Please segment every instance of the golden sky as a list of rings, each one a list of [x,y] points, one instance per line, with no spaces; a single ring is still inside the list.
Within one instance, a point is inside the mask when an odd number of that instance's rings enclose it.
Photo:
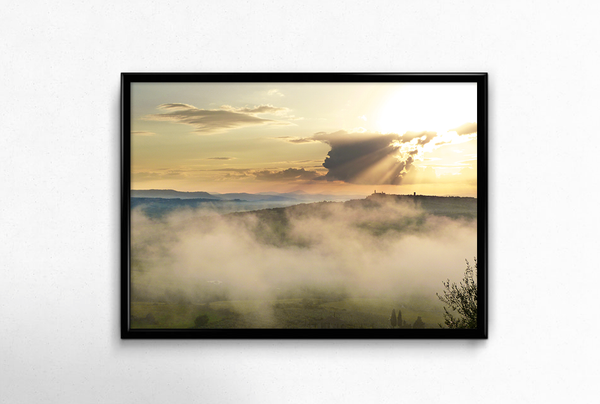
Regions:
[[[420,194],[477,196],[477,88],[475,83],[133,83],[131,89],[132,189],[173,189],[181,191],[232,192],[292,192],[368,195],[374,191],[399,194],[416,192]]]

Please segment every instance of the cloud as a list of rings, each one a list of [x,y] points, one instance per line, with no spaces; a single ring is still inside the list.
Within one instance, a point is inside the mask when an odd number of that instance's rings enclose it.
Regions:
[[[279,90],[277,89],[272,89],[268,91],[268,95],[270,96],[275,95],[282,97],[285,95]]]
[[[235,108],[228,105],[224,105],[220,108],[224,110],[231,111],[241,113],[254,115],[255,114],[280,114],[289,111],[289,108],[279,107],[275,107],[271,105],[262,105],[251,108],[246,107],[242,108]]]
[[[212,160],[232,160],[235,158],[231,157],[209,157],[211,158],[207,158],[205,159]]]
[[[423,146],[423,145],[427,144],[437,136],[437,132],[429,132],[425,131],[419,132],[408,131],[402,135],[402,142],[410,142],[419,146]]]
[[[271,105],[263,105],[251,107],[235,108],[231,106],[224,105],[219,109],[210,110],[200,109],[188,104],[178,103],[168,103],[157,106],[157,108],[166,112],[148,115],[143,119],[158,121],[168,121],[193,126],[196,133],[211,134],[250,126],[263,125],[292,125],[288,122],[262,118],[256,115],[265,114],[283,115],[290,110],[282,107],[275,107]]]
[[[398,185],[416,158],[421,156],[423,152],[423,146],[429,142],[436,136],[436,132],[408,132],[404,135],[363,132],[358,133],[354,132],[339,131],[331,133],[317,133],[312,139],[327,143],[331,149],[322,165],[329,170],[323,179],[331,181],[341,181],[356,184],[380,185],[387,184]]]
[[[477,124],[476,122],[472,122],[470,123],[466,123],[456,128],[452,129],[451,130],[451,131],[455,131],[457,134],[462,135],[467,135],[472,134],[477,132]]]
[[[219,169],[205,170],[208,171],[220,171],[233,172],[246,173],[250,171],[250,169],[240,168],[241,169],[231,168],[222,168],[224,169]]]
[[[314,142],[316,141],[318,141],[312,138],[296,138],[289,136],[280,136],[282,137],[278,137],[278,139],[283,139],[287,141],[288,142],[297,144]]]
[[[140,182],[160,180],[167,179],[182,179],[186,177],[185,171],[179,170],[165,170],[160,172],[153,171],[133,172],[132,175],[132,180],[136,182]]]
[[[312,180],[318,177],[320,175],[314,171],[308,171],[303,168],[298,169],[292,168],[287,169],[279,171],[272,171],[268,170],[258,171],[253,173],[256,177],[257,180],[272,181],[284,181],[307,180]]]
[[[212,179],[215,181],[219,181],[236,180],[250,177],[245,172],[241,172],[233,171],[231,172],[226,172],[219,176],[219,177]]]
[[[463,134],[453,131],[441,134],[431,131],[414,132],[409,131],[404,134],[369,132],[361,128],[352,132],[340,131],[330,133],[320,132],[308,138],[293,138],[286,140],[293,143],[303,143],[313,141],[318,141],[328,144],[331,148],[322,166],[328,169],[328,173],[320,179],[366,185],[399,185],[410,171],[415,160],[423,160],[424,154],[446,144],[456,144],[471,140],[476,134],[466,132],[476,129],[476,123],[463,125],[459,128]],[[429,179],[435,176],[428,175]]]
[[[211,176],[211,181],[219,181],[236,180],[248,178],[252,178],[250,174],[252,170],[243,168],[224,168],[220,169],[200,170],[198,171],[204,171],[212,173]]]
[[[155,134],[156,133],[145,131],[131,131],[131,135],[136,136],[154,136]]]

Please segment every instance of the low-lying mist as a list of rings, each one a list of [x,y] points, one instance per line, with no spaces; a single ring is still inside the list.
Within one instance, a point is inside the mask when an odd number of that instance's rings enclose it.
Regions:
[[[205,303],[210,301],[251,299],[272,300],[280,298],[341,296],[348,297],[397,297],[411,295],[424,295],[433,297],[443,289],[442,281],[449,279],[459,282],[464,272],[464,261],[477,255],[477,223],[475,219],[446,217],[428,213],[413,201],[388,201],[376,202],[364,200],[344,203],[315,203],[276,209],[222,215],[205,208],[176,210],[159,218],[149,218],[139,206],[132,210],[131,219],[132,301]]]

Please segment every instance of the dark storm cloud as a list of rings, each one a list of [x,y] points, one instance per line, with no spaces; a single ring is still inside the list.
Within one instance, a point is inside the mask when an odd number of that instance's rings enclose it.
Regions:
[[[400,137],[395,134],[380,135],[364,134],[350,134],[344,131],[340,131],[330,134],[315,135],[315,139],[325,142],[332,147],[322,165],[329,170],[325,176],[325,180],[338,180],[350,183],[361,184],[380,184],[384,183],[393,184],[398,178],[405,167],[404,163],[399,161],[394,157],[399,148],[393,143],[399,141]],[[369,174],[370,169],[380,165],[384,166],[377,173]],[[380,171],[385,173],[389,178],[385,179],[378,175]]]
[[[454,131],[459,135],[466,135],[474,133],[478,132],[477,131],[477,125],[476,121],[471,123],[466,123],[456,128],[450,130]]]
[[[408,132],[402,136],[397,134],[361,133],[349,133],[344,130],[332,133],[317,133],[312,139],[327,143],[331,148],[322,166],[329,170],[323,179],[333,181],[337,180],[355,184],[379,185],[384,184],[400,184],[402,178],[410,169],[416,155],[420,153],[424,145],[428,143],[436,136],[436,132]]]
[[[189,104],[175,103],[169,103],[158,106],[158,108],[166,112],[145,116],[146,120],[167,121],[189,125],[194,127],[196,133],[213,133],[250,126],[270,124],[277,125],[289,125],[288,122],[262,118],[255,115],[262,114],[279,114],[288,110],[283,108],[266,105],[256,106],[252,108],[245,107],[236,109],[230,106],[223,106],[219,109],[211,110],[199,109]]]
[[[303,168],[300,169],[291,168],[279,171],[272,171],[266,170],[254,172],[257,180],[274,181],[282,181],[305,180],[311,180],[316,178],[319,174],[313,171],[308,171]]]

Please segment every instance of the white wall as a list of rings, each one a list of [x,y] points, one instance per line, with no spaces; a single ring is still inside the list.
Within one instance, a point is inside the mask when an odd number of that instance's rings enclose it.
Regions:
[[[212,403],[407,402],[590,402],[600,394],[597,341],[599,305],[595,294],[600,282],[597,257],[599,216],[596,168],[598,163],[599,63],[598,1],[579,1],[396,1],[287,1],[209,2],[97,1],[4,2],[0,16],[0,403],[163,403],[188,401]],[[119,336],[119,73],[125,71],[487,71],[490,75],[490,338],[486,341],[120,341]]]

